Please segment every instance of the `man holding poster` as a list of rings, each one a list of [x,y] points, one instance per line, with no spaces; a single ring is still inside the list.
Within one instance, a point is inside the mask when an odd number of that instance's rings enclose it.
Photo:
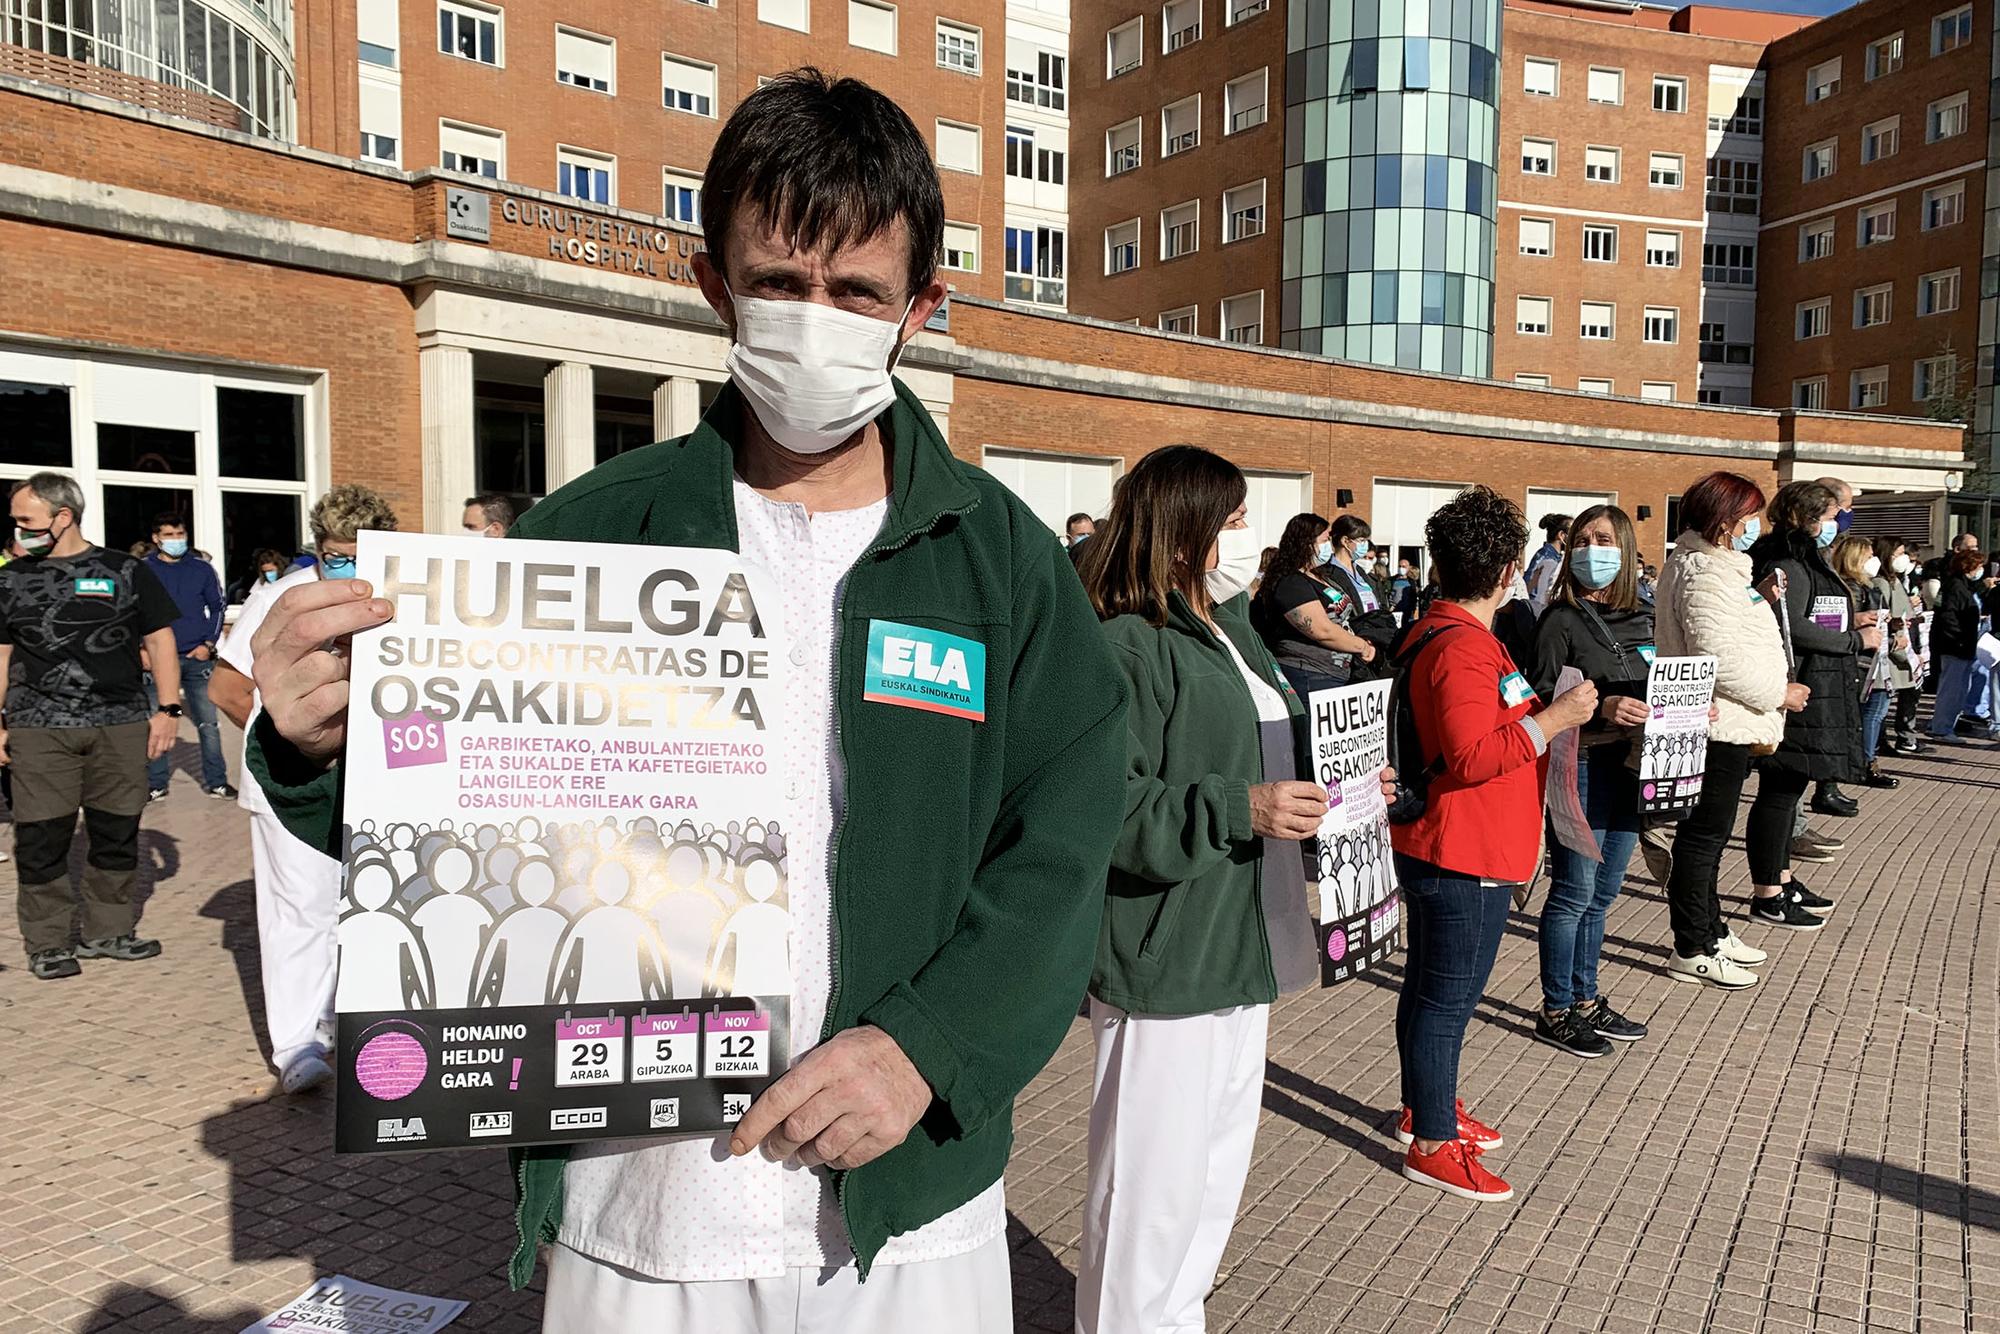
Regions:
[[[924,137],[898,108],[865,85],[799,70],[746,97],[719,134],[705,178],[701,289],[733,336],[729,383],[693,434],[621,456],[547,498],[514,527],[517,538],[704,549],[783,582],[747,580],[757,621],[785,638],[787,733],[772,739],[768,791],[778,827],[734,831],[785,845],[792,1066],[751,1104],[730,1136],[535,1148],[521,1157],[516,1286],[530,1277],[538,1243],[553,1241],[544,1328],[567,1331],[1003,1331],[1012,1325],[1002,1186],[1013,1100],[1067,1031],[1089,974],[1123,794],[1125,698],[1087,603],[1057,544],[1009,491],[953,456],[918,400],[890,376],[897,355],[941,301],[941,193]],[[349,743],[348,639],[358,654],[394,611],[367,583],[328,583],[287,593],[259,631],[255,667],[265,708],[251,760],[287,825],[321,847],[339,840],[339,762]],[[615,912],[632,889],[614,870],[580,890]],[[753,912],[730,940],[737,967],[769,924]],[[668,856],[654,873],[670,888],[701,874]],[[372,867],[424,850],[394,836]],[[762,906],[777,896],[744,867],[743,888]],[[356,691],[354,729],[382,727]],[[751,608],[734,599],[722,624],[742,631]],[[716,590],[678,593],[712,618]],[[752,735],[736,713],[719,737]],[[587,592],[563,612],[590,612]]]

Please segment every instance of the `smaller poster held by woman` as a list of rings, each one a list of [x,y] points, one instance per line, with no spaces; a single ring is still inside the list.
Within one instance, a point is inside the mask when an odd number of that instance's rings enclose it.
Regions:
[[[1705,771],[1709,726],[1718,662],[1714,656],[1656,657],[1649,670],[1646,698],[1649,714],[1640,755],[1641,810],[1646,815],[1681,815],[1693,809],[1699,800]]]
[[[1317,838],[1320,905],[1318,933],[1322,986],[1331,986],[1348,980],[1385,959],[1397,945],[1401,921],[1401,901],[1394,875],[1389,827],[1380,776],[1387,762],[1390,682],[1385,680],[1313,692],[1308,702],[1314,775],[1328,791],[1330,804]]]

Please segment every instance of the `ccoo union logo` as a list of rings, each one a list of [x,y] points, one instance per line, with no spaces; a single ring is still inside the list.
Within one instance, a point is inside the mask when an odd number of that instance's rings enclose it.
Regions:
[[[607,1124],[607,1110],[602,1107],[592,1108],[563,1108],[553,1110],[550,1115],[550,1130],[563,1131],[604,1128]]]

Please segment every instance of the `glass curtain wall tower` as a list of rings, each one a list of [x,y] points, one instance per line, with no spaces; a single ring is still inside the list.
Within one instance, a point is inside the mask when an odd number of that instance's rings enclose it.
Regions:
[[[1285,205],[1281,343],[1286,348],[1397,367],[1482,377],[1491,374],[1497,178],[1499,53],[1502,0],[1292,0],[1288,11]]]

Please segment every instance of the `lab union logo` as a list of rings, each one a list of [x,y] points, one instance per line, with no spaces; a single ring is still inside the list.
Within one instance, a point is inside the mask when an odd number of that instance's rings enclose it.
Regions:
[[[880,620],[870,621],[864,699],[979,721],[985,720],[985,646],[979,641],[937,630]]]

